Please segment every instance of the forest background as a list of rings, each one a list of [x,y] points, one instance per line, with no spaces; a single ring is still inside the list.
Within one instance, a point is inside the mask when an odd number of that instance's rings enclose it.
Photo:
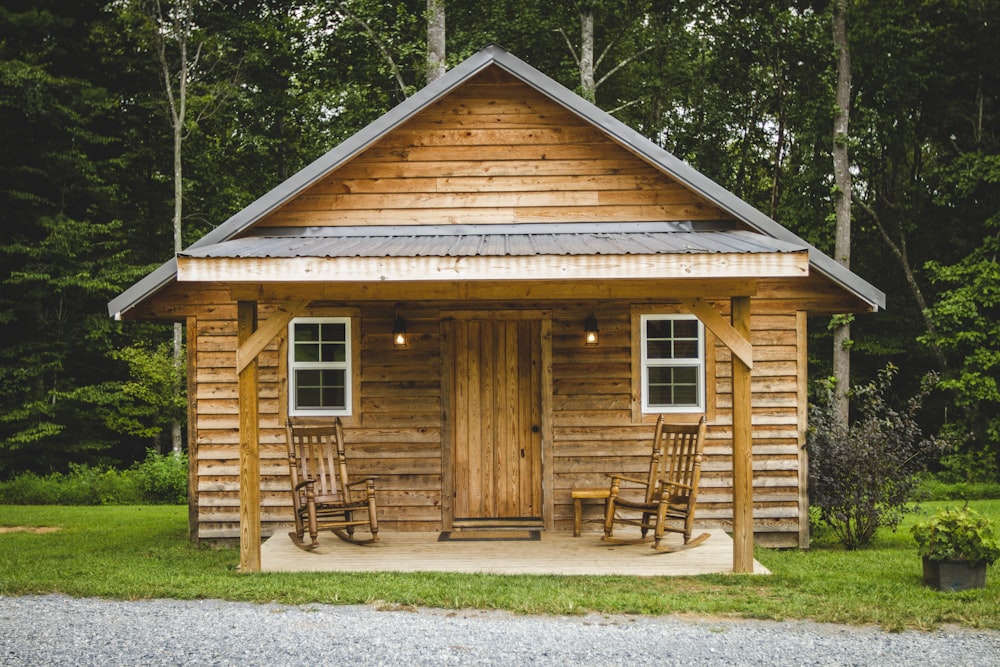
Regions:
[[[173,255],[176,214],[184,247],[423,86],[428,79],[428,8],[446,9],[446,63],[450,67],[492,41],[581,94],[829,254],[834,255],[834,143],[847,143],[852,184],[852,270],[887,293],[887,310],[853,320],[850,339],[853,383],[867,382],[889,363],[900,369],[893,389],[902,399],[916,392],[927,370],[941,375],[921,416],[929,433],[944,432],[954,444],[935,466],[957,480],[997,482],[1000,445],[1000,60],[1000,0],[824,0],[778,2],[715,0],[462,0],[302,0],[0,0],[0,480],[24,471],[60,472],[72,463],[130,465],[151,448],[166,452],[186,413],[169,326],[113,322],[106,302]],[[831,26],[836,3],[845,3],[852,79],[848,136],[835,137],[837,55]],[[840,320],[811,320],[810,378],[831,375],[832,329]],[[184,196],[176,210],[175,176]]]

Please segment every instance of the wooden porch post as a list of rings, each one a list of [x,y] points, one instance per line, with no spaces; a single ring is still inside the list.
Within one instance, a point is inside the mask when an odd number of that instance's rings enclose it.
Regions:
[[[751,367],[734,354],[732,359],[733,393],[733,573],[753,573],[753,520],[751,390]],[[746,340],[750,340],[750,297],[731,297],[731,324]]]
[[[240,572],[259,572],[261,568],[261,540],[260,482],[258,395],[258,363],[255,357],[238,372],[238,399],[240,447],[239,452],[240,470],[239,474]],[[237,307],[238,328],[237,333],[240,346],[249,339],[257,328],[257,301],[239,301]]]

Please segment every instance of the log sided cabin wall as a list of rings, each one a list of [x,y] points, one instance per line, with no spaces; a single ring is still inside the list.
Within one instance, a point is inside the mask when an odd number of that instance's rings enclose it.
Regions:
[[[445,526],[444,477],[448,367],[455,362],[446,339],[450,311],[469,309],[466,301],[403,305],[410,341],[407,349],[393,349],[391,338],[396,302],[321,302],[309,305],[309,316],[353,315],[360,343],[357,412],[344,420],[353,474],[377,474],[381,525],[388,530],[440,530]],[[633,380],[633,314],[684,310],[675,303],[556,301],[532,304],[534,310],[550,311],[551,394],[539,400],[551,409],[551,528],[571,531],[572,518],[571,487],[605,485],[605,472],[641,472],[648,463],[648,451],[655,415],[639,415]],[[228,290],[201,289],[188,293],[197,304],[189,319],[189,352],[192,362],[189,438],[193,470],[194,535],[201,539],[231,539],[239,537],[239,441],[236,370],[233,363],[237,346],[236,307]],[[754,414],[754,522],[757,541],[786,545],[799,545],[804,496],[801,492],[803,413],[799,360],[805,355],[805,318],[795,313],[780,313],[754,299],[751,340],[754,346],[753,396]],[[259,355],[259,391],[262,533],[269,534],[290,521],[284,424],[287,414],[287,336],[283,333]],[[732,499],[731,353],[709,333],[706,375],[712,379],[707,398],[708,432],[698,519],[729,525]],[[592,313],[600,323],[600,346],[588,347],[583,344],[583,321]],[[520,309],[524,302],[491,302],[475,304],[487,311]],[[276,306],[262,302],[258,316],[265,321]]]
[[[704,324],[703,407],[709,423],[698,519],[730,526],[734,519],[734,427],[752,431],[752,522],[757,543],[803,547],[809,541],[804,436],[806,425],[806,314],[870,311],[884,304],[884,295],[739,200],[500,48],[489,47],[269,194],[108,305],[112,313],[126,319],[183,320],[188,331],[192,537],[221,541],[241,537],[241,416],[238,366],[253,327],[263,332],[250,348],[256,363],[261,534],[268,535],[291,520],[283,426],[289,412],[288,317],[338,317],[350,322],[350,400],[343,418],[353,474],[378,476],[379,524],[389,530],[442,530],[470,519],[516,516],[554,530],[572,530],[571,488],[606,484],[605,474],[642,470],[656,415],[644,411],[640,333],[643,315],[694,313]],[[752,365],[745,420],[734,413],[734,360],[734,351]],[[687,239],[674,249],[637,252],[630,245],[649,237]],[[240,332],[238,303],[256,306],[256,323]],[[592,316],[600,325],[599,345],[584,345],[584,322]],[[396,317],[405,319],[409,342],[403,350],[392,345]],[[749,343],[735,322],[749,304]],[[694,421],[702,411],[674,415]]]

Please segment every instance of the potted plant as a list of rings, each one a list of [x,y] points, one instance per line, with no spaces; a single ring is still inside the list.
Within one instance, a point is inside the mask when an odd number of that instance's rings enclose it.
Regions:
[[[989,564],[1000,558],[1000,543],[993,533],[991,520],[967,507],[959,509],[944,509],[928,520],[914,525],[911,530],[918,544],[918,552],[923,558],[923,579],[925,584],[939,590],[954,591],[985,587],[986,571]]]

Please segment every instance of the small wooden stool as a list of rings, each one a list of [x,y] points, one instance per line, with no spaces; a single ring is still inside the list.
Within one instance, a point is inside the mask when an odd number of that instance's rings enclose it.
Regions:
[[[606,501],[610,495],[610,488],[606,486],[604,487],[596,487],[574,488],[571,493],[574,505],[574,529],[573,534],[575,538],[581,536],[582,511],[581,499],[603,499]]]

